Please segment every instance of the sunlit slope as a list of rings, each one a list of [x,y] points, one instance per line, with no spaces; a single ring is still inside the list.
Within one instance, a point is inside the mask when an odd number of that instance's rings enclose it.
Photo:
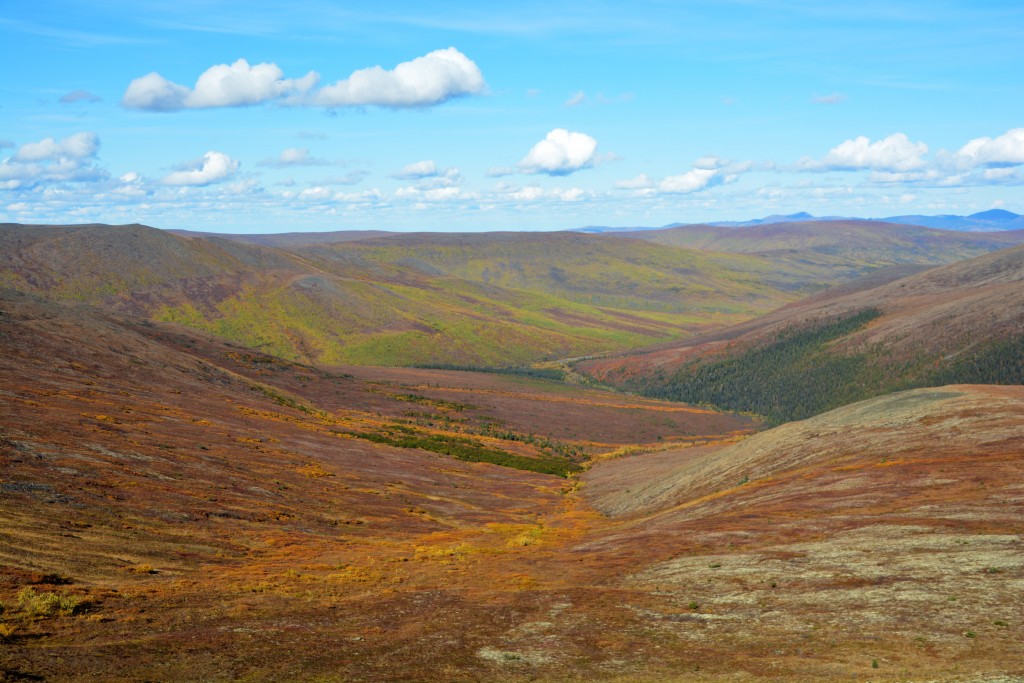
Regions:
[[[1024,382],[1024,247],[1017,247],[933,269],[874,287],[840,287],[783,308],[761,318],[675,346],[649,353],[584,363],[580,368],[607,382],[616,383],[642,393],[757,412],[777,422],[804,418],[840,405],[901,389],[956,383],[1018,384]]]
[[[184,237],[140,226],[83,226],[42,228],[0,227],[0,283],[64,300],[79,300],[204,330],[285,357],[328,363],[514,365],[550,358],[625,349],[684,337],[697,331],[743,320],[776,307],[818,287],[818,279],[796,268],[786,270],[755,256],[707,254],[645,243],[566,234],[416,235],[284,249],[209,237]]]
[[[939,680],[943,681],[1018,680],[1022,674],[1018,628],[1024,604],[1020,588],[1024,567],[1021,551],[1024,411],[1024,386],[952,385],[897,393],[846,406],[804,421],[786,424],[727,447],[662,452],[597,463],[585,476],[584,497],[620,524],[581,550],[621,570],[620,590],[647,591],[644,615],[652,629],[683,652],[710,649],[754,680]]]

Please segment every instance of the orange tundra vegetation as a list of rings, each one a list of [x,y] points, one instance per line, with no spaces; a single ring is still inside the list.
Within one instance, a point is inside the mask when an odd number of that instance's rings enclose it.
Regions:
[[[317,367],[284,360],[178,328],[4,290],[0,296],[0,673],[9,680],[489,681],[922,680],[1011,680],[1024,674],[1021,658],[1024,388],[963,385],[888,395],[769,430],[749,417],[525,377],[418,369]]]

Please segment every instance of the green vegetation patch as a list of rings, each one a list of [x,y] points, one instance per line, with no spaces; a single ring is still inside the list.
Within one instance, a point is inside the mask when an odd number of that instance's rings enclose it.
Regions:
[[[540,457],[534,458],[516,455],[488,447],[470,438],[418,432],[408,427],[396,426],[377,432],[359,432],[344,430],[335,430],[338,434],[343,434],[377,443],[403,448],[416,448],[446,455],[468,462],[483,462],[516,469],[566,477],[582,468],[579,465],[566,459],[557,457]]]
[[[927,378],[926,385],[939,386],[949,384],[986,384],[1019,385],[1024,384],[1024,334],[1003,339],[994,340],[980,345],[947,362],[932,372]]]
[[[460,371],[487,373],[526,377],[559,381],[563,381],[566,375],[563,370],[555,368],[509,367],[495,367],[472,365],[446,364],[418,364],[413,367],[425,369]]]

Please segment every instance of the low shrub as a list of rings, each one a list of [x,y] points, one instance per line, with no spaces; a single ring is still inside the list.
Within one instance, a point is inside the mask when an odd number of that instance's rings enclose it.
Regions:
[[[28,614],[32,616],[52,616],[59,613],[67,615],[75,614],[82,605],[81,599],[75,596],[50,592],[41,593],[30,587],[26,587],[18,595],[18,602],[21,608]]]

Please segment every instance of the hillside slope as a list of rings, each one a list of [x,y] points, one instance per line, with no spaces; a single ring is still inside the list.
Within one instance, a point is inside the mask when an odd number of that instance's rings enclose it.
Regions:
[[[806,417],[850,402],[904,388],[962,382],[1024,384],[1024,246],[929,270],[874,287],[840,287],[785,307],[756,320],[694,339],[691,343],[635,355],[579,363],[578,369],[608,383],[619,384],[641,393],[758,412],[777,422]]]
[[[179,328],[0,289],[0,673],[11,680],[450,680],[708,681],[727,677],[753,681],[952,680],[1021,675],[1017,626],[1021,605],[1023,388],[957,386],[880,398],[741,440],[753,427],[748,418],[518,376],[395,368],[356,367],[351,375],[288,361]],[[582,480],[523,469],[528,462],[575,462],[596,457]],[[498,451],[516,457],[503,466],[482,461]]]
[[[620,350],[673,339],[755,316],[821,287],[820,277],[795,269],[781,269],[758,256],[710,254],[660,247],[639,241],[611,242],[594,237],[559,234],[417,235],[317,244],[281,238],[292,250],[209,236],[181,236],[141,226],[24,226],[0,225],[0,284],[62,300],[78,300],[203,330],[281,356],[315,362],[396,365],[423,363],[505,366],[598,351]]]
[[[583,478],[585,499],[620,522],[579,550],[586,559],[598,555],[625,574],[620,590],[650,591],[651,600],[632,603],[646,616],[650,628],[680,650],[700,651],[702,668],[711,647],[733,646],[733,654],[720,653],[735,667],[775,680],[1017,681],[1024,674],[1017,631],[1023,607],[1024,562],[1021,534],[1024,524],[1024,387],[956,385],[897,393],[844,407],[813,418],[777,427],[730,446],[645,454],[597,463]]]
[[[881,267],[905,264],[940,265],[977,256],[996,250],[1024,243],[1024,231],[965,233],[901,224],[860,220],[808,220],[808,221],[772,223],[739,228],[705,225],[688,225],[665,229],[630,233],[624,237],[647,240],[658,244],[722,252],[756,254],[784,266],[832,272],[848,279]]]

